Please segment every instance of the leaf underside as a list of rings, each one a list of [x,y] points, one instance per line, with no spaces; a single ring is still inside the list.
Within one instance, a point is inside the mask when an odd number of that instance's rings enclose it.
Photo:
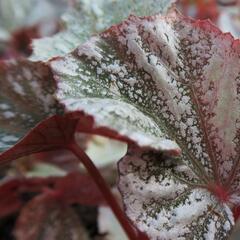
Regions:
[[[147,171],[146,162],[140,153],[148,155],[148,149],[133,152],[120,163],[120,187],[128,215],[138,226],[154,239],[160,239],[165,230],[169,231],[162,239],[193,239],[193,228],[198,239],[226,239],[233,224],[232,214],[227,204],[221,203],[218,198],[222,198],[218,193],[214,195],[206,189],[216,188],[225,193],[227,188],[227,203],[239,204],[239,185],[240,95],[240,43],[229,34],[223,34],[208,21],[195,21],[182,16],[174,10],[165,17],[158,15],[151,17],[140,18],[133,16],[119,25],[114,26],[98,36],[94,37],[67,56],[52,61],[51,65],[58,85],[57,98],[64,104],[67,111],[83,110],[94,117],[96,125],[106,126],[128,136],[139,144],[160,150],[179,149],[169,140],[174,140],[182,150],[181,158],[172,160],[175,166],[170,166],[162,176],[163,166],[158,165],[154,171]],[[162,185],[162,191],[167,191],[168,187],[174,188],[171,197],[164,206],[164,198],[158,188]],[[190,211],[196,208],[195,212],[181,221],[183,211]],[[152,162],[160,161],[157,156],[152,158]],[[194,225],[198,220],[203,224],[198,227]],[[155,180],[154,172],[159,176]],[[151,194],[144,194],[150,189]],[[144,180],[140,177],[144,173]],[[135,159],[133,164],[131,158]]]

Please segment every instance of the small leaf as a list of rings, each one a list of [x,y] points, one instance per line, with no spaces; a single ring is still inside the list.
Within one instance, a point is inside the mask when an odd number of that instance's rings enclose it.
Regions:
[[[73,8],[63,15],[62,19],[66,29],[55,36],[36,40],[33,41],[33,47],[34,51],[31,60],[38,60],[47,61],[47,60],[57,56],[61,56],[72,51],[78,46],[85,41],[92,35],[109,27],[113,24],[121,22],[125,18],[132,14],[144,16],[166,11],[176,0],[107,0],[101,1],[91,0],[85,1],[81,0],[77,0]]]
[[[79,220],[79,219],[75,212],[71,208],[66,206],[62,206],[58,202],[51,198],[46,195],[41,195],[36,197],[25,206],[21,212],[16,224],[15,232],[15,236],[17,240],[31,240],[35,239],[44,240],[53,240],[57,239],[62,240],[68,239],[69,240],[80,240],[78,239],[88,240],[89,238],[86,231]]]
[[[0,188],[0,218],[3,218],[16,212],[20,210],[21,208],[25,203],[24,198],[23,199],[24,194],[28,194],[28,195],[41,193],[44,187],[45,188],[49,186],[54,183],[54,179],[53,178],[43,179],[39,178],[35,178],[33,179],[16,179],[8,180],[7,182],[1,183]]]

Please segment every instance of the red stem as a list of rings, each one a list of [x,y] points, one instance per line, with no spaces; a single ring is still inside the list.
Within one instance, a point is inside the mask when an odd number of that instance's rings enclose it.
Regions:
[[[94,181],[101,191],[107,203],[108,203],[112,210],[122,227],[125,231],[130,240],[136,240],[140,239],[137,236],[137,231],[133,228],[120,207],[112,193],[99,171],[88,156],[76,143],[77,142],[72,142],[72,143],[68,145],[68,149],[76,155],[88,171]]]

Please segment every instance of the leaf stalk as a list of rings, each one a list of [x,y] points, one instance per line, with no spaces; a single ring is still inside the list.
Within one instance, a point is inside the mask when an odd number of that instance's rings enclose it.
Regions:
[[[137,232],[134,228],[130,223],[126,216],[120,207],[118,203],[104,179],[92,161],[88,156],[78,145],[75,141],[68,145],[68,150],[69,150],[78,158],[88,171],[90,175],[93,179],[95,183],[98,187],[102,193],[106,201],[112,210],[114,214],[118,220],[120,224],[125,231],[130,240],[139,240],[139,238]]]

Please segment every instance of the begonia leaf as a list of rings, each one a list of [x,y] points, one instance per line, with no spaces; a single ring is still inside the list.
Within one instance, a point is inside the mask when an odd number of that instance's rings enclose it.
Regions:
[[[72,139],[77,128],[79,132],[91,134],[97,134],[118,139],[128,139],[130,141],[139,139],[139,144],[144,145],[156,145],[158,148],[171,151],[179,151],[175,143],[141,133],[142,124],[134,126],[138,118],[145,118],[143,114],[132,120],[132,126],[128,126],[127,118],[120,123],[126,125],[124,129],[122,124],[122,132],[118,132],[119,126],[108,129],[101,129],[101,122],[99,123],[89,116],[79,113],[71,113],[64,116],[53,116],[38,125],[38,123],[49,116],[63,112],[63,107],[61,102],[52,95],[57,91],[57,87],[51,72],[48,67],[40,63],[34,63],[27,60],[23,60],[16,62],[3,62],[0,66],[0,83],[1,87],[0,92],[0,151],[9,150],[1,154],[1,162],[9,161],[23,156],[44,151],[54,150],[65,147]],[[31,133],[15,146],[13,152],[11,148],[27,133],[32,129]],[[106,118],[106,121],[111,121],[112,117],[110,113]],[[152,124],[146,117],[146,126]],[[103,124],[103,127],[109,125]],[[141,141],[139,135],[142,137]]]
[[[47,195],[40,195],[29,202],[23,209],[17,221],[15,230],[14,234],[17,240],[30,240],[34,239],[45,240],[54,240],[56,239],[63,240],[67,239],[72,240],[80,240],[78,239],[88,240],[89,238],[85,228],[83,226],[74,210],[67,206],[61,206],[61,204]]]
[[[27,201],[23,196],[30,196],[30,199],[36,195],[44,193],[45,194],[50,193],[49,198],[52,197],[60,203],[67,205],[76,204],[87,206],[97,206],[105,203],[102,195],[90,177],[86,175],[77,173],[71,173],[63,177],[47,177],[43,178],[38,177],[28,178],[17,178],[9,180],[0,184],[0,193],[1,197],[0,202],[0,218],[3,218],[16,212],[21,210],[21,208],[25,205]]]
[[[76,204],[76,203],[87,206],[95,206],[106,203],[105,202],[103,196],[90,176],[82,174],[76,172],[74,173],[68,174],[67,176],[62,178],[58,178],[56,182],[55,183],[54,188],[58,195],[59,201],[61,201],[70,205],[72,204]]]
[[[169,7],[176,1],[174,0],[97,0],[77,0],[72,8],[69,9],[68,12],[63,15],[62,20],[65,27],[65,31],[59,33],[52,37],[48,37],[41,39],[33,40],[33,53],[32,60],[41,60],[45,61],[53,57],[63,55],[72,51],[79,45],[88,39],[92,35],[102,31],[112,25],[120,22],[131,14],[143,16],[166,12]]]
[[[61,107],[54,98],[53,94],[55,90],[55,84],[52,78],[52,75],[48,67],[38,63],[32,63],[26,60],[22,60],[17,62],[1,62],[0,65],[0,139],[0,152],[4,151],[12,146],[32,128],[43,119],[57,112],[61,112]]]
[[[229,34],[224,34],[208,21],[196,21],[182,16],[174,10],[165,17],[159,15],[141,18],[132,16],[121,24],[112,27],[98,36],[94,37],[67,56],[53,60],[51,64],[58,86],[57,97],[68,111],[82,110],[93,116],[97,125],[106,126],[130,137],[140,145],[147,137],[159,139],[153,143],[148,140],[148,147],[163,150],[173,146],[173,139],[183,151],[180,159],[165,159],[145,148],[134,151],[129,150],[129,154],[120,164],[119,170],[121,175],[119,184],[123,197],[127,214],[140,229],[145,232],[153,239],[186,239],[196,238],[201,239],[226,239],[234,223],[231,207],[239,204],[239,160],[240,98],[239,94],[240,84],[240,43]],[[201,224],[197,227],[198,220]]]
[[[9,215],[13,214],[21,209],[21,208],[25,203],[24,197],[22,197],[26,194],[30,195],[33,194],[37,194],[42,192],[43,188],[46,188],[50,186],[54,183],[54,178],[36,178],[32,179],[15,179],[7,180],[6,182],[2,182],[0,186],[0,193],[1,197],[0,202],[0,217],[1,219]]]
[[[41,123],[24,139],[13,148],[0,155],[1,161],[8,161],[24,154],[50,149],[57,146],[64,146],[76,131],[85,133],[98,134],[126,141],[130,144],[128,155],[119,164],[120,178],[119,186],[124,200],[126,212],[131,220],[152,239],[226,239],[234,223],[231,207],[239,205],[239,151],[240,113],[239,109],[240,53],[240,43],[229,34],[224,34],[208,21],[196,21],[182,16],[174,10],[164,17],[159,15],[139,18],[134,16],[93,38],[65,57],[54,59],[51,63],[56,82],[56,97],[59,104],[64,104],[66,112],[71,112],[62,117],[55,116]],[[179,154],[179,146],[183,152],[179,158],[172,158],[158,151]],[[32,143],[40,144],[40,148],[28,150],[24,149]],[[39,132],[44,135],[40,142],[31,134]],[[59,120],[64,127],[71,126],[70,131],[57,127]],[[49,128],[58,129],[57,134],[49,134]]]

